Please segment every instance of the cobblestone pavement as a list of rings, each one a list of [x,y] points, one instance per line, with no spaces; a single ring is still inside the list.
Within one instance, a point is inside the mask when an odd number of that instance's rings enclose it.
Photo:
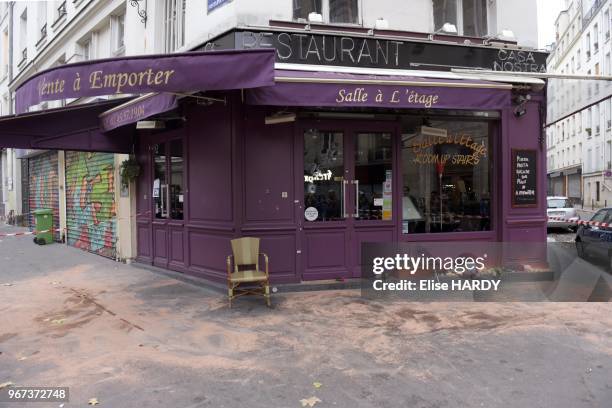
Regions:
[[[305,292],[273,296],[273,309],[266,308],[260,299],[240,299],[230,311],[221,294],[142,269],[125,265],[58,244],[39,247],[25,237],[0,240],[0,384],[11,381],[17,385],[68,385],[72,399],[64,407],[85,407],[90,398],[97,398],[100,407],[301,407],[300,399],[319,398],[316,407],[605,407],[612,401],[612,306],[608,303],[433,303],[365,300],[358,291]],[[59,407],[58,403],[0,405],[4,407]]]

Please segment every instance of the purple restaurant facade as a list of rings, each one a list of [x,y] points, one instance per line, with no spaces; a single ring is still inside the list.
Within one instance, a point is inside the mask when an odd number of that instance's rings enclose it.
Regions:
[[[363,40],[358,58],[341,48],[317,57],[323,37],[299,44],[304,61],[293,61],[288,57],[290,48],[274,43],[274,37],[289,45],[290,38],[278,34],[258,43],[258,48],[274,48],[275,69],[269,74],[269,64],[240,64],[240,56],[260,55],[258,51],[232,51],[232,61],[210,68],[217,72],[247,69],[258,81],[223,87],[223,78],[216,79],[217,87],[193,88],[193,84],[181,84],[180,91],[150,88],[145,92],[159,92],[160,106],[145,97],[144,104],[120,105],[105,113],[95,112],[101,123],[100,138],[112,137],[118,152],[134,152],[141,169],[135,184],[137,261],[218,281],[226,280],[226,257],[230,252],[230,239],[243,236],[261,237],[261,250],[269,255],[272,280],[277,283],[360,277],[360,245],[365,242],[432,242],[437,241],[546,242],[546,185],[545,148],[542,130],[545,108],[543,87],[506,72],[506,80],[494,80],[429,71],[392,70],[380,64],[402,63],[401,46],[391,55],[385,39]],[[497,61],[489,61],[478,46],[444,45],[478,57],[471,65],[485,69]],[[236,44],[239,32],[217,42],[235,50],[246,48]],[[152,129],[136,129],[135,122],[148,117]],[[73,150],[112,150],[73,145],[75,138],[70,138]],[[370,53],[365,66],[353,66]],[[423,40],[420,55],[430,52]],[[535,257],[524,262],[539,263]],[[433,49],[433,55],[447,54]]]

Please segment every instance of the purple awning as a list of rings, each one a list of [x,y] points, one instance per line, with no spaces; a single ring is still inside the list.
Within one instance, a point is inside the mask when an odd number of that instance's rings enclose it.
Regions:
[[[150,94],[136,98],[123,104],[113,108],[108,111],[104,112],[100,115],[100,127],[104,132],[109,131],[125,125],[133,123],[151,116],[169,111],[177,107],[177,96],[173,94],[163,93],[159,94]]]
[[[249,90],[247,94],[247,103],[257,105],[288,106],[357,107],[408,108],[443,109],[470,109],[495,110],[511,105],[511,85],[487,81],[426,78],[391,75],[366,75],[330,72],[287,71],[276,70],[275,77],[276,85]]]
[[[26,149],[70,150],[127,153],[132,152],[133,130],[124,128],[105,133],[101,131],[99,124],[99,115],[106,111],[127,101],[126,98],[79,105],[75,105],[23,114],[0,117],[0,147],[8,147]]]
[[[27,79],[16,91],[16,113],[26,112],[28,108],[43,101],[117,94],[138,94],[154,92],[180,92],[255,88],[274,84],[274,49],[256,49],[255,50],[194,52],[177,54],[135,56],[88,61],[64,65],[43,71]]]

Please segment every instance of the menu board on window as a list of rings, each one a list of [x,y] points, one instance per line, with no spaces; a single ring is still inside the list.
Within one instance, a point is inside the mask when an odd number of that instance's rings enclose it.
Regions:
[[[534,207],[538,205],[537,194],[537,150],[517,149],[512,151],[512,205],[516,207]]]

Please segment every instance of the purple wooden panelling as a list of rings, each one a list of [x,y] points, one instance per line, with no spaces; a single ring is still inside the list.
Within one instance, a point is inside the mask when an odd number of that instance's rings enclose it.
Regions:
[[[519,119],[515,117],[511,108],[504,110],[502,116],[502,164],[501,179],[497,181],[502,187],[502,241],[523,241],[546,242],[546,155],[544,143],[540,143],[540,133],[541,125],[538,97],[527,105],[527,113]],[[512,207],[511,200],[511,149],[536,149],[538,153],[538,207],[525,208],[521,207]]]
[[[347,257],[346,258],[345,244],[348,240],[348,234],[342,231],[332,230],[330,231],[307,231],[305,234],[305,267],[308,272],[314,271],[317,269],[330,269],[344,267]]]
[[[270,260],[270,274],[272,282],[287,282],[299,280],[296,269],[296,240],[294,231],[284,232],[274,232],[246,234],[247,235],[257,236],[261,238],[260,247],[260,251],[267,254]],[[260,267],[264,266],[263,260],[261,260]]]
[[[138,256],[144,258],[148,258],[147,259],[151,257],[150,242],[151,239],[150,234],[150,224],[148,223],[144,224],[138,223],[137,232]]]
[[[216,271],[221,274],[226,273],[226,257],[231,254],[231,250],[230,241],[232,237],[217,231],[207,232],[209,231],[196,231],[190,230],[188,233],[188,240],[190,259],[190,266],[200,271]]]
[[[154,263],[166,263],[168,258],[167,251],[167,234],[165,225],[159,225],[153,224],[153,237]]]
[[[264,112],[260,110],[252,112],[246,125],[247,133],[244,139],[244,149],[245,163],[244,167],[245,179],[244,214],[246,223],[257,222],[276,223],[284,221],[292,222],[294,217],[293,188],[294,184],[293,163],[293,123],[264,126],[260,126],[264,121]]]
[[[232,148],[231,121],[230,108],[222,104],[215,104],[207,107],[195,106],[189,111],[188,134],[188,156],[187,160],[189,191],[188,199],[189,215],[190,221],[232,222],[233,218],[232,173],[232,163],[231,156]]]
[[[385,229],[356,229],[354,234],[356,243],[353,252],[353,260],[352,265],[354,266],[352,273],[353,277],[357,277],[361,276],[361,244],[365,242],[394,242],[394,232],[393,228],[387,228]]]
[[[182,228],[171,227],[169,230],[170,238],[170,262],[177,264],[181,264],[178,266],[184,266],[184,244],[183,239],[184,233]]]

